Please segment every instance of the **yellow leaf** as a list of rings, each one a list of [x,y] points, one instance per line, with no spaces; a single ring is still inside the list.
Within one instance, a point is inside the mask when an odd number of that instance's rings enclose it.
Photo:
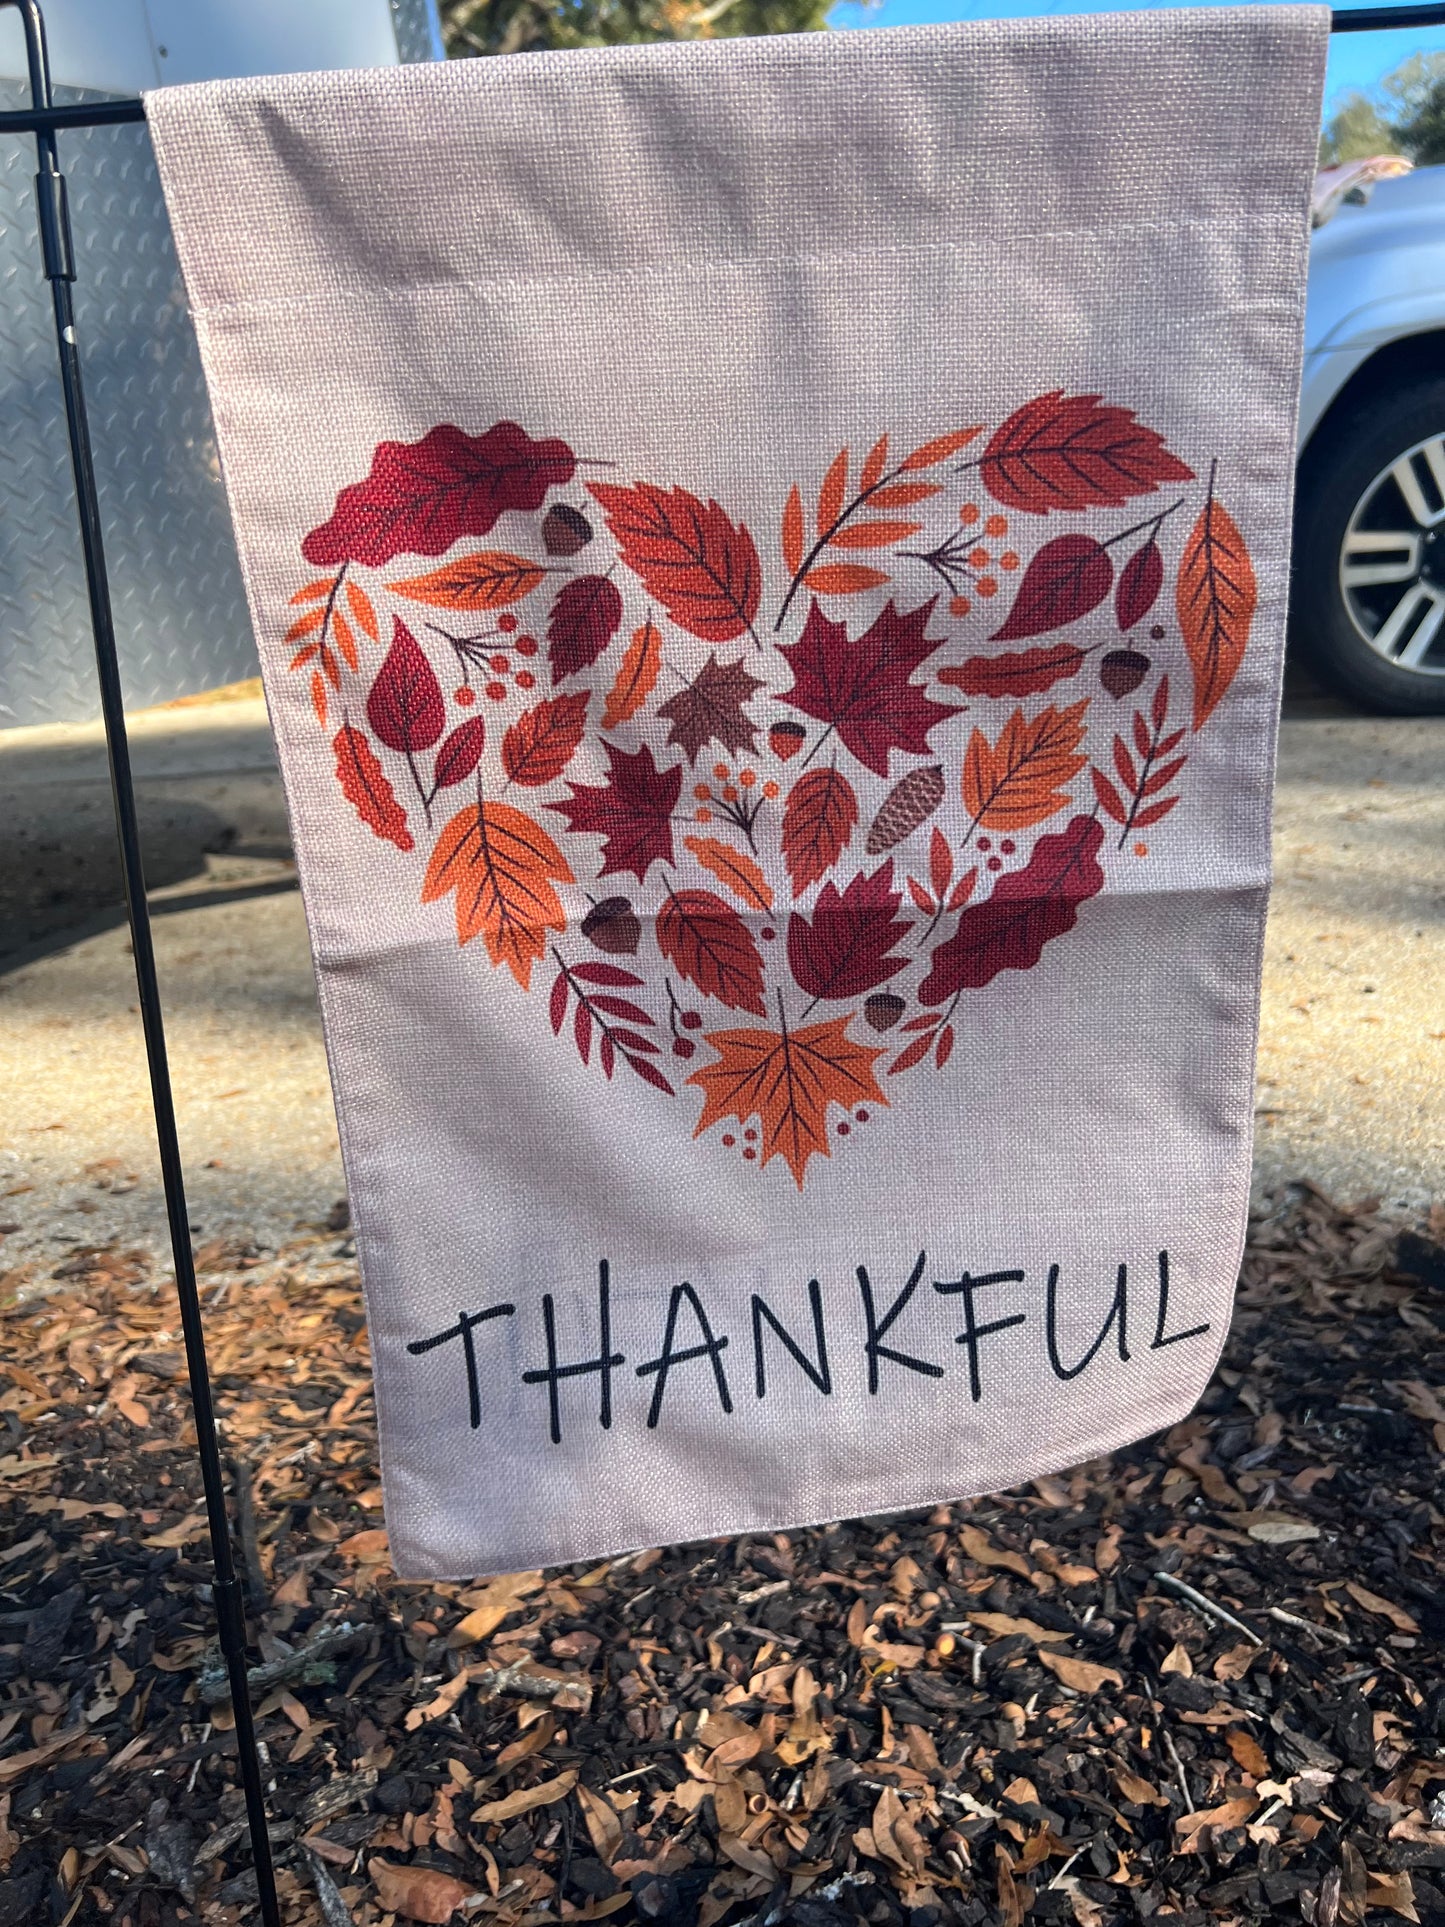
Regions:
[[[722,882],[747,905],[763,912],[771,911],[774,899],[773,893],[760,866],[751,857],[716,838],[686,837],[683,842],[702,866]]]
[[[610,730],[631,718],[641,706],[655,685],[661,666],[661,634],[650,617],[634,633],[616,678],[607,696],[601,726]]]
[[[529,988],[532,965],[545,954],[547,930],[564,931],[567,920],[553,883],[572,884],[573,874],[551,836],[524,812],[500,802],[484,802],[461,809],[442,829],[427,868],[421,900],[429,903],[455,891],[455,914],[459,945],[481,933],[493,965],[506,965],[524,991]]]
[[[1029,828],[1056,813],[1070,801],[1065,787],[1088,761],[1087,756],[1076,753],[1088,727],[1084,719],[1089,698],[1060,710],[1049,706],[1031,720],[1016,708],[993,745],[979,728],[973,731],[964,757],[961,794],[976,827],[1004,830]]]

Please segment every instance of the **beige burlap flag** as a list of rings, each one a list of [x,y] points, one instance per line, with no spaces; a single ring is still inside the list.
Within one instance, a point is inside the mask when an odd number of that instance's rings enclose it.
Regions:
[[[1327,13],[1274,6],[618,50],[193,87],[150,96],[148,111],[201,341],[295,830],[372,1329],[392,1552],[403,1574],[469,1575],[669,1540],[881,1511],[1004,1486],[1104,1451],[1183,1415],[1223,1342],[1243,1230],[1310,185]]]

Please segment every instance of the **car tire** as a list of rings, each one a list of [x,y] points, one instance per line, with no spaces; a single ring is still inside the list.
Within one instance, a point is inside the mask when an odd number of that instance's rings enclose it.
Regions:
[[[1295,655],[1331,690],[1376,712],[1405,716],[1445,715],[1445,378],[1426,377],[1365,391],[1325,421],[1302,457],[1297,494],[1292,572],[1291,635]],[[1430,632],[1418,665],[1394,659],[1419,653],[1421,631]]]

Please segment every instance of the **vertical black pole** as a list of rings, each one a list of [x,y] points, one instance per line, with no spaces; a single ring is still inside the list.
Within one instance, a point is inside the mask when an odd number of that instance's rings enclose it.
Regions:
[[[65,181],[59,169],[53,127],[36,129],[39,169],[35,186],[45,273],[50,283],[115,812],[159,1151],[215,1572],[214,1595],[221,1648],[229,1679],[263,1927],[281,1927],[265,1811],[264,1788],[247,1682],[246,1633],[242,1590],[235,1571],[190,1235],[143,868],[95,478],[70,291],[74,268]],[[32,108],[53,106],[44,25],[37,0],[0,0],[19,9],[24,23]]]

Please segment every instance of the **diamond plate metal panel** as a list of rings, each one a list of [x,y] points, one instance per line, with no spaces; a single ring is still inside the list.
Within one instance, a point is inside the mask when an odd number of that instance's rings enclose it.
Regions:
[[[76,303],[127,706],[138,707],[254,675],[257,663],[222,489],[202,372],[145,126],[123,126],[62,133],[61,162],[69,177],[77,253]],[[98,713],[91,638],[47,285],[41,273],[33,198],[34,146],[28,136],[0,141],[0,725],[93,719]],[[0,106],[27,105],[24,85],[0,80]],[[88,97],[60,88],[60,98]]]

